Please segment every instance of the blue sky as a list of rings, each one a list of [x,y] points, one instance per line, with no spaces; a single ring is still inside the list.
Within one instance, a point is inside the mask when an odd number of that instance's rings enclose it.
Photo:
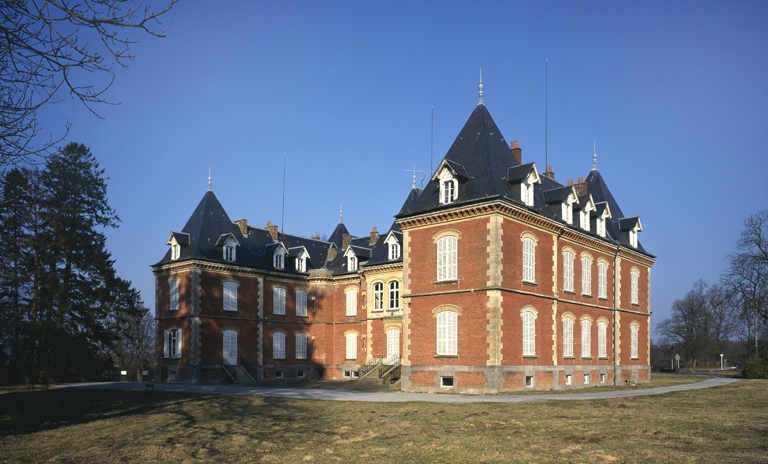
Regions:
[[[251,225],[281,224],[283,161],[286,155],[285,231],[301,235],[329,234],[338,222],[339,206],[343,201],[345,225],[355,236],[388,229],[412,185],[410,169],[430,170],[430,118],[434,107],[433,166],[438,164],[476,105],[479,71],[482,67],[485,104],[507,140],[519,140],[524,162],[533,161],[544,171],[545,125],[545,63],[548,59],[548,159],[561,183],[590,173],[594,142],[597,147],[598,167],[626,215],[640,215],[644,228],[639,241],[659,258],[652,272],[652,326],[669,315],[670,305],[701,278],[712,284],[727,265],[725,259],[747,215],[767,207],[765,135],[768,118],[768,2],[299,2],[218,2],[186,1],[176,5],[165,19],[174,21],[165,39],[137,36],[142,41],[131,47],[137,58],[127,70],[120,69],[106,98],[122,104],[99,107],[100,120],[76,102],[67,101],[48,108],[39,116],[47,131],[58,134],[67,120],[74,125],[67,139],[88,145],[108,173],[110,202],[123,221],[120,229],[108,231],[108,244],[120,275],[133,281],[149,307],[154,308],[154,279],[148,267],[164,256],[169,231],[180,230],[207,189],[208,168],[212,169],[214,191],[232,219],[246,217]]]

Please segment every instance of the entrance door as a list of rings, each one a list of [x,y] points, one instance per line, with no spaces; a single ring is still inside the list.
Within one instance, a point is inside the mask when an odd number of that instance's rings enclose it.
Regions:
[[[223,333],[223,357],[226,363],[233,365],[237,365],[237,332],[233,330],[225,330]]]
[[[400,346],[400,331],[396,329],[391,329],[387,331],[387,364],[399,364]]]

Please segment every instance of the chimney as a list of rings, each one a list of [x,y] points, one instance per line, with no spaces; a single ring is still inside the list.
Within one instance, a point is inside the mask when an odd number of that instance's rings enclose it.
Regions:
[[[248,233],[247,219],[244,218],[233,221],[233,223],[237,224],[243,237],[247,237]]]
[[[320,240],[319,235],[318,237],[318,232],[316,231],[314,236],[313,239],[316,240]]]
[[[351,242],[354,237],[348,234],[342,234],[342,245],[341,249],[343,250],[347,248],[347,247]]]
[[[374,226],[371,231],[370,236],[369,245],[374,245],[377,241],[379,237],[377,230],[378,229]]]
[[[511,147],[513,156],[514,156],[517,161],[518,165],[522,165],[521,158],[521,148],[518,147],[518,142],[516,139],[515,141],[511,143]]]
[[[272,225],[271,221],[268,221],[267,224],[266,228],[270,233],[273,241],[276,242],[278,241],[278,226],[274,225]]]
[[[585,195],[589,192],[588,191],[587,185],[585,181],[585,179],[582,175],[582,177],[579,177],[578,182],[575,186],[577,193],[580,196]]]
[[[547,166],[544,175],[550,178],[550,179],[554,179],[555,178],[555,174],[552,169],[552,168],[551,164],[550,166]]]

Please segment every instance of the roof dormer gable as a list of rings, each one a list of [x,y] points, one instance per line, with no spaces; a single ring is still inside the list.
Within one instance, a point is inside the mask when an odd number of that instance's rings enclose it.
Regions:
[[[465,182],[469,178],[464,167],[461,164],[444,159],[436,170],[432,179],[439,183],[439,204],[449,204],[454,202],[458,197],[460,182]]]
[[[388,261],[397,260],[401,258],[401,241],[397,234],[393,231],[390,231],[384,241],[387,247],[387,253]]]
[[[635,217],[621,218],[618,220],[619,230],[623,232],[627,232],[628,234],[629,243],[632,247],[637,248],[638,246],[638,240],[637,233],[643,231],[643,228],[639,216],[633,216]]]
[[[277,242],[267,245],[264,252],[266,258],[272,260],[272,266],[277,269],[285,269],[285,257],[288,253],[288,251],[282,242]]]
[[[590,214],[595,220],[595,232],[600,236],[606,238],[606,221],[612,217],[612,216],[609,204],[606,201],[595,203],[595,210]]]
[[[580,227],[586,231],[590,231],[591,215],[596,209],[594,201],[590,193],[579,197],[580,213]]]
[[[310,255],[304,246],[288,248],[288,257],[292,258],[293,260],[295,270],[301,272],[307,272],[307,263]]]
[[[180,258],[183,247],[190,245],[190,236],[188,233],[172,231],[167,239],[166,244],[171,246],[171,259],[175,260]]]
[[[554,205],[560,204],[560,218],[569,224],[573,224],[573,206],[574,204],[578,205],[578,195],[574,186],[572,185],[551,189],[543,192],[544,199],[547,204]]]
[[[241,245],[239,243],[232,233],[226,233],[221,235],[217,241],[216,247],[221,247],[223,256],[222,256],[225,261],[236,261],[236,247]]]
[[[508,168],[506,179],[510,184],[520,184],[520,201],[527,206],[532,207],[534,204],[534,185],[541,184],[540,176],[534,162]]]

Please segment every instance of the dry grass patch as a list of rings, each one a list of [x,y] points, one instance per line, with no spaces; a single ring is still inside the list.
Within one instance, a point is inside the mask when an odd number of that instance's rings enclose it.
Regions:
[[[654,396],[603,400],[506,404],[365,403],[284,399],[237,395],[209,395],[64,389],[45,392],[11,392],[0,394],[0,461],[19,462],[280,462],[344,462],[359,460],[380,462],[768,462],[768,381],[747,381],[728,386]]]

